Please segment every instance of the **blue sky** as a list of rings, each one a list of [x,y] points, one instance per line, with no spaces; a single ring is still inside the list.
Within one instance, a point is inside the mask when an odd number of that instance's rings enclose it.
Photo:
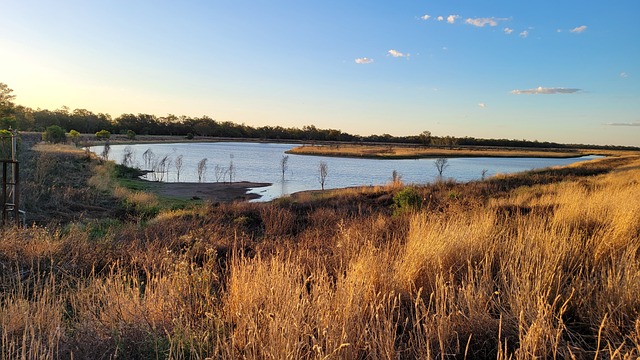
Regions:
[[[360,135],[379,134],[408,135],[430,130],[432,134],[599,144],[640,145],[640,28],[636,19],[640,6],[638,0],[592,1],[502,1],[452,0],[426,1],[283,1],[279,0],[141,1],[2,1],[3,17],[0,27],[0,80],[15,90],[16,103],[35,108],[55,109],[65,106],[112,114],[114,118],[123,113],[200,116],[257,126],[268,125],[333,128]]]

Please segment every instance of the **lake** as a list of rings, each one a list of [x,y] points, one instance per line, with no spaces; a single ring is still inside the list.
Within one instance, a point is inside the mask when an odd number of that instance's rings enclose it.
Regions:
[[[273,183],[267,187],[252,189],[251,193],[256,193],[262,196],[258,201],[267,201],[299,191],[320,189],[319,172],[319,165],[322,160],[329,166],[324,188],[328,189],[367,185],[383,185],[391,182],[393,170],[397,172],[405,184],[423,184],[433,182],[439,177],[433,159],[384,160],[325,157],[296,155],[288,155],[288,168],[282,180],[281,161],[286,151],[298,145],[293,144],[234,142],[218,142],[214,143],[173,143],[118,145],[111,145],[108,158],[121,164],[127,148],[132,152],[130,165],[150,171],[154,166],[145,161],[145,152],[153,154],[151,163],[155,163],[157,168],[161,159],[166,157],[165,170],[162,174],[154,173],[146,175],[147,180],[176,182],[177,178],[176,157],[182,156],[183,165],[180,171],[180,182],[198,182],[198,163],[203,159],[207,159],[205,172],[201,172],[203,182],[229,181],[229,169],[232,169],[232,181],[243,181]],[[461,182],[481,179],[484,169],[487,177],[500,174],[512,173],[541,168],[566,165],[576,162],[598,158],[598,156],[584,156],[586,157],[564,159],[544,158],[450,158],[443,174],[443,178],[451,178]],[[90,149],[97,154],[102,154],[103,146],[95,146]]]

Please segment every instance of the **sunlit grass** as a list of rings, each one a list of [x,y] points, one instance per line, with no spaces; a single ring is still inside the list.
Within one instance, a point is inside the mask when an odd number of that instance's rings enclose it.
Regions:
[[[11,228],[3,229],[0,245],[0,286],[3,291],[0,313],[2,358],[42,359],[67,358],[336,358],[497,358],[501,359],[596,358],[635,359],[640,352],[640,160],[630,158],[623,162],[609,161],[578,165],[565,172],[505,176],[468,184],[445,183],[414,187],[424,203],[416,211],[393,212],[393,196],[403,189],[398,185],[321,192],[267,204],[208,204],[196,209],[162,211],[144,225],[126,221],[96,237],[90,226]],[[159,201],[147,194],[117,186],[97,177],[91,185],[111,189],[116,198],[151,208]],[[615,167],[615,171],[582,171],[595,166]]]

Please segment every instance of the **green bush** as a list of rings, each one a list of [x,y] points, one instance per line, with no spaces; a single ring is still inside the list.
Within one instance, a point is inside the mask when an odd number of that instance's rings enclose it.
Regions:
[[[111,134],[109,131],[105,130],[100,130],[95,134],[98,139],[109,139],[111,135]]]
[[[412,187],[406,187],[394,195],[393,200],[393,204],[394,214],[398,215],[402,213],[419,210],[422,206],[422,198],[416,189]]]
[[[78,146],[80,139],[81,136],[80,132],[79,132],[75,130],[71,130],[69,133],[69,137],[76,147]]]
[[[42,140],[52,143],[62,143],[66,142],[66,131],[58,125],[51,125],[45,129],[45,131],[42,136]]]
[[[128,138],[128,139],[133,140],[135,139],[136,135],[136,133],[132,130],[128,130],[126,133],[126,134]]]

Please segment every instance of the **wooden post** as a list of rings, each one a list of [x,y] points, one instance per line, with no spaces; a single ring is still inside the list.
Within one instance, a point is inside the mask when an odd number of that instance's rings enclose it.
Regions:
[[[6,219],[7,189],[7,164],[3,159],[2,164],[2,200],[1,205],[2,203],[1,215],[2,219],[1,220],[1,224],[4,225]]]

